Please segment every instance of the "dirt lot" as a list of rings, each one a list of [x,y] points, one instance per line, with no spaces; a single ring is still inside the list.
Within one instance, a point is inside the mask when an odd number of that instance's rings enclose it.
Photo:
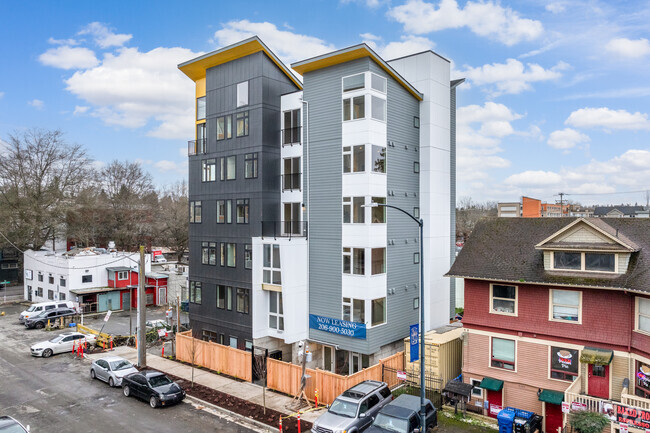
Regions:
[[[461,420],[458,416],[454,417],[453,413],[450,414],[446,413],[439,413],[438,420],[439,427],[436,433],[488,433],[497,431],[497,430],[478,423],[477,422],[469,423],[464,420]],[[468,417],[467,419],[472,419]]]

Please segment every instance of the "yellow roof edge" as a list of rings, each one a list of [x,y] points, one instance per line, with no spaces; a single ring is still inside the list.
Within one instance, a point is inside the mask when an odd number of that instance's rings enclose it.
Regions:
[[[302,75],[308,72],[343,63],[360,58],[369,57],[373,60],[392,77],[397,81],[419,101],[423,101],[423,95],[412,85],[367,45],[363,43],[318,56],[294,63],[291,66],[293,70]]]
[[[299,90],[303,89],[302,84],[294,74],[290,70],[261,40],[257,35],[228,46],[216,50],[182,63],[178,65],[178,69],[195,82],[200,79],[205,77],[206,69],[225,63],[262,51],[273,61],[298,88]]]

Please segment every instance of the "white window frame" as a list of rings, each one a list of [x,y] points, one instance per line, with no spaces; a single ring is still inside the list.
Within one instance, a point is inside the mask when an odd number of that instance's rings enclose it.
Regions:
[[[341,118],[342,122],[348,122],[364,120],[369,118],[368,113],[369,112],[368,103],[367,92],[362,94],[345,95],[347,96],[342,98],[341,113]],[[354,100],[357,98],[363,98],[364,110],[362,117],[355,117],[354,110]],[[350,119],[345,120],[345,101],[349,101],[350,107]]]
[[[374,73],[370,73],[370,89],[371,89],[382,94],[386,94],[387,90],[387,78],[384,77],[380,75]],[[373,78],[378,78],[382,80],[384,84],[384,89],[383,91],[374,87],[372,84],[373,80]]]
[[[637,296],[635,298],[635,326],[634,330],[637,332],[647,335],[650,335],[650,330],[644,330],[639,328],[639,319],[641,315],[640,310],[640,305],[641,299],[646,300],[644,301],[650,302],[650,298],[646,298]],[[650,316],[647,317],[650,319]],[[646,317],[645,314],[644,317]]]
[[[269,317],[269,329],[275,329],[278,332],[283,332],[285,328],[284,319],[284,308],[282,296],[282,292],[268,291],[269,295],[269,307],[268,311]],[[271,298],[275,296],[277,299],[277,305],[278,307],[277,312],[271,312]],[[270,320],[271,316],[276,318],[276,327],[274,328],[271,325]],[[282,323],[282,326],[279,324]],[[282,318],[282,322],[280,321]]]
[[[513,338],[505,338],[501,336],[490,336],[490,342],[488,354],[488,367],[494,369],[501,371],[505,371],[515,373],[517,372],[517,366],[518,340]],[[494,338],[505,340],[514,341],[514,361],[512,370],[500,367],[492,366],[493,341]],[[513,337],[511,336],[505,336],[508,337]]]
[[[495,314],[518,317],[518,286],[509,284],[500,284],[490,283],[490,299],[489,304],[490,314]],[[494,285],[506,286],[515,287],[514,312],[514,313],[503,312],[494,310],[493,305],[493,300],[495,299],[499,300],[512,301],[510,298],[506,298],[494,297],[493,292]]]
[[[550,270],[555,270],[565,272],[586,272],[593,273],[610,274],[615,274],[619,273],[619,254],[617,253],[606,251],[584,251],[580,252],[576,251],[558,251],[556,252],[576,253],[580,253],[581,257],[581,265],[580,269],[573,269],[555,268],[554,263],[554,256],[556,251],[550,251]],[[585,259],[585,253],[604,254],[610,254],[614,255],[614,271],[609,271],[587,270],[585,267],[586,260]]]
[[[280,268],[274,267],[275,246],[278,246],[277,253],[280,254],[280,246],[279,244],[263,244],[262,251],[262,260],[263,280],[263,284],[266,284],[281,287],[282,283],[282,262],[280,259]],[[265,266],[264,253],[264,249],[268,245],[270,250],[269,256],[270,266]],[[280,284],[275,284],[274,280],[275,282],[274,275],[276,273],[280,274]],[[270,280],[266,282],[265,273],[267,270]]]
[[[249,81],[245,81],[237,84],[236,90],[237,96],[237,108],[242,107],[249,105]]]
[[[119,281],[123,281],[128,280],[128,277],[129,271],[118,271],[117,274],[117,280]]]
[[[572,290],[549,289],[549,321],[564,323],[577,324],[579,325],[582,324],[582,308],[583,304],[582,299],[582,291]],[[577,292],[579,295],[578,316],[578,320],[576,321],[562,319],[558,319],[553,317],[553,306],[556,305],[553,301],[553,292],[554,290],[566,292]],[[572,308],[576,307],[572,305],[556,304],[559,306],[564,306]]]
[[[345,76],[341,78],[341,92],[344,94],[350,92],[355,92],[362,91],[367,88],[367,77],[365,72],[360,72],[362,73],[357,73]],[[363,76],[364,84],[362,87],[360,87],[348,90],[345,90],[344,84],[345,80],[346,79],[352,77],[359,76],[361,75]]]
[[[387,121],[387,101],[385,98],[375,95],[370,95],[370,118],[376,121],[383,122],[381,123],[386,123]],[[382,117],[382,118],[375,117],[375,112],[373,108],[373,99],[375,99],[383,101],[383,113],[381,113]]]
[[[483,399],[483,389],[479,386],[481,382],[481,380],[480,379],[470,378],[470,382],[474,387],[471,392],[471,397],[472,397],[479,399]],[[475,393],[476,390],[478,390],[478,393]]]

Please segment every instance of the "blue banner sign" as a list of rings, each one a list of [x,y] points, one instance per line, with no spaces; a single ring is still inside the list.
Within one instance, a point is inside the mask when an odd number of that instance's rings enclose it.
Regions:
[[[415,324],[410,326],[410,362],[418,361],[419,357],[419,325]]]
[[[366,338],[366,325],[363,323],[352,322],[348,321],[310,314],[309,317],[309,328],[318,330],[355,338],[364,339]]]

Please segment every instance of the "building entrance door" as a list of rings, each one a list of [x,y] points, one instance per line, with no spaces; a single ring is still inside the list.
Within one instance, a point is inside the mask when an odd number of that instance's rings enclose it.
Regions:
[[[32,287],[30,286],[28,286],[28,301],[31,302],[32,300]]]
[[[130,305],[130,297],[128,292],[124,292],[123,294],[122,292],[122,304],[121,306],[122,310],[128,310]]]
[[[561,408],[561,405],[553,404],[545,402],[545,432],[550,433],[554,433],[558,432],[558,428],[562,427],[563,420],[563,416]]]
[[[588,394],[592,396],[599,397],[605,399],[609,399],[609,365],[605,365],[589,364],[588,371]]]
[[[487,399],[489,403],[488,415],[493,418],[497,418],[498,412],[498,408],[502,408],[502,390],[496,391],[487,390]]]

